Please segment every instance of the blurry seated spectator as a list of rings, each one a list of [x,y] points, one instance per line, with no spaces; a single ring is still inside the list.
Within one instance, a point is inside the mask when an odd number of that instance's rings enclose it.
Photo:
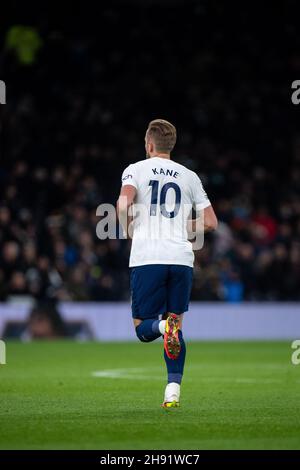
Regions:
[[[55,303],[46,301],[37,305],[29,311],[28,317],[21,321],[17,318],[8,319],[4,325],[2,333],[3,338],[16,340],[20,339],[24,341],[41,340],[59,340],[65,338],[71,338],[82,341],[93,340],[93,334],[91,326],[85,315],[85,309],[82,310],[82,316],[78,317],[78,315],[65,321],[64,320],[57,309]]]
[[[62,338],[67,336],[67,331],[66,326],[61,316],[54,306],[46,304],[35,307],[31,312],[28,320],[27,327],[22,336],[22,340],[43,339],[57,339]]]

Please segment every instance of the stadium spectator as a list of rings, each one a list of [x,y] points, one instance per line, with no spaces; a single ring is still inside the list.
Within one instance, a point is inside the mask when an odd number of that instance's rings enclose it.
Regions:
[[[67,336],[67,331],[66,326],[61,316],[54,306],[50,304],[40,304],[33,308],[30,313],[28,318],[27,327],[22,335],[22,340],[33,340],[58,339]]]

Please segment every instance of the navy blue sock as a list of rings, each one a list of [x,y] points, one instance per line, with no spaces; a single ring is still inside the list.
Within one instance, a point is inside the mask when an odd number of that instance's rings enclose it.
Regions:
[[[145,342],[149,342],[153,341],[161,336],[161,332],[159,330],[159,324],[160,320],[154,319],[148,319],[143,321],[142,322],[142,323],[136,327],[136,334],[140,341]]]
[[[168,375],[168,383],[175,382],[181,384],[184,368],[186,352],[186,348],[181,329],[178,332],[179,341],[180,339],[181,349],[179,355],[177,359],[170,359],[164,350],[164,358],[166,363]]]

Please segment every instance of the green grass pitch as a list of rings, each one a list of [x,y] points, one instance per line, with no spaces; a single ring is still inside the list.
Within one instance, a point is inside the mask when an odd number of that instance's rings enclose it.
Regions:
[[[132,343],[79,343],[64,341],[60,342],[38,342],[29,344],[7,343],[7,364],[0,367],[0,449],[238,449],[300,449],[300,366],[291,365],[291,344],[287,342],[192,342],[187,344],[187,358],[180,408],[167,411],[161,408],[166,375],[162,354],[162,341],[150,344]]]

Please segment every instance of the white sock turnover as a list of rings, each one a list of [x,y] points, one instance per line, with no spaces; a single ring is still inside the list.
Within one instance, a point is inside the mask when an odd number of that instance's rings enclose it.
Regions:
[[[159,330],[162,335],[164,335],[165,331],[166,324],[166,320],[161,320],[159,323]]]

